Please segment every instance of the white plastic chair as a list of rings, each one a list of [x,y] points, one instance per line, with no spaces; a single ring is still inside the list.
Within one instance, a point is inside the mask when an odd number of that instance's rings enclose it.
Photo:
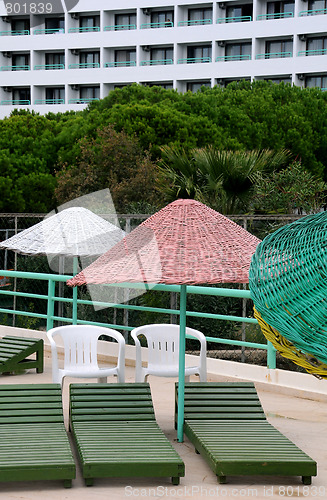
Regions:
[[[179,373],[179,341],[180,329],[179,325],[167,324],[151,324],[139,327],[132,330],[131,335],[135,343],[136,349],[136,359],[135,382],[145,382],[147,375],[152,375],[164,377],[177,377]],[[199,375],[201,383],[206,381],[206,340],[204,335],[200,331],[186,327],[186,334],[190,335],[200,341],[200,349],[199,364],[196,366],[187,366],[185,370],[185,380],[189,382],[189,377],[194,374]],[[147,367],[142,367],[142,362],[141,345],[138,336],[143,335],[146,337],[148,348],[148,363]]]
[[[51,329],[47,333],[50,342],[52,354],[52,374],[53,382],[63,385],[64,377],[85,378],[97,378],[99,382],[107,382],[107,377],[113,375],[117,376],[117,382],[125,383],[125,341],[123,336],[118,332],[112,329],[89,325],[68,325]],[[102,334],[114,338],[119,343],[118,352],[118,361],[116,367],[104,368],[99,368],[97,360],[97,347],[98,339]],[[59,369],[57,346],[54,338],[58,336],[62,338],[64,345],[64,367]]]

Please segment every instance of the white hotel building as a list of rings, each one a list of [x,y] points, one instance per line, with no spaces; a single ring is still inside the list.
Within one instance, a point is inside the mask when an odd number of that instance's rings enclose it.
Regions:
[[[113,89],[135,82],[147,85],[158,85],[184,92],[188,90],[195,91],[201,86],[224,86],[234,80],[266,80],[290,82],[298,86],[327,88],[327,0],[287,0],[283,1],[251,0],[197,1],[183,0],[173,3],[169,0],[80,0],[75,2],[75,7],[68,12],[53,11],[51,2],[31,4],[35,12],[24,12],[24,4],[13,2],[0,18],[0,119],[18,107],[29,108],[41,113],[83,109],[90,100],[103,98]]]

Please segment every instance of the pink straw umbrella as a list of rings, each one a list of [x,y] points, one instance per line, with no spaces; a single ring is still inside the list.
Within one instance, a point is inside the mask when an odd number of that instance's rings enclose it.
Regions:
[[[247,283],[251,258],[260,240],[226,217],[203,204],[194,200],[180,199],[171,203],[150,217],[103,255],[67,283],[72,286],[85,284],[140,283],[147,285],[162,283],[181,285],[180,296],[180,353],[178,409],[178,440],[183,441],[185,358],[186,294],[186,285],[226,283]]]

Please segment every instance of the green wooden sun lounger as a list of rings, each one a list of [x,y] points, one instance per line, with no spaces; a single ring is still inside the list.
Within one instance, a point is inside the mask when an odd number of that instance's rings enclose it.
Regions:
[[[156,422],[149,383],[103,384],[70,384],[70,423],[72,434],[76,444],[85,482],[89,486],[93,484],[94,478],[107,477],[171,477],[174,485],[179,484],[180,477],[185,475],[184,463],[172,446]]]
[[[9,384],[0,386],[0,482],[40,480],[63,480],[65,487],[71,487],[72,481],[76,474],[75,465],[64,423],[61,394],[61,388],[59,384]]]
[[[304,484],[311,484],[311,477],[317,475],[317,463],[306,454],[267,421],[257,393],[253,383],[209,383],[185,383],[185,394],[184,432],[195,447],[196,451],[202,455],[217,476],[219,483],[226,483],[226,476],[240,475],[273,475],[288,476],[292,475],[301,476]],[[177,400],[178,384],[176,384],[175,413],[175,423],[177,420]]]
[[[10,373],[33,368],[36,368],[37,373],[43,373],[43,340],[41,339],[10,336],[4,336],[0,341],[0,373]],[[27,359],[31,354],[36,354],[36,359]]]

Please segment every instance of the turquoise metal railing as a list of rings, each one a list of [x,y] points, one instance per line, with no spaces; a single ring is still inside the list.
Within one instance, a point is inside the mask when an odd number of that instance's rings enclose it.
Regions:
[[[30,100],[2,100],[0,104],[3,105],[29,105],[31,104]]]
[[[148,23],[144,23],[140,25],[140,29],[160,28],[164,28],[173,27],[173,22],[168,21],[166,22],[158,22]]]
[[[36,65],[34,66],[34,70],[58,70],[65,69],[65,65],[63,64],[46,64],[42,65]]]
[[[277,19],[290,18],[294,17],[294,13],[292,12],[278,12],[280,13],[275,13],[259,15],[257,16],[257,20],[266,20]]]
[[[48,282],[48,291],[47,295],[10,290],[0,289],[0,296],[20,297],[43,300],[47,303],[46,313],[40,313],[0,307],[0,313],[33,317],[46,320],[47,330],[53,327],[55,321],[73,324],[91,324],[113,328],[126,331],[132,331],[133,326],[94,322],[78,319],[78,305],[96,306],[145,312],[180,315],[182,309],[157,308],[146,306],[140,306],[129,304],[118,304],[101,301],[95,301],[78,299],[77,295],[78,289],[73,288],[73,298],[60,297],[56,295],[56,284],[65,282],[72,276],[40,273],[0,270],[0,275],[7,277],[21,278],[35,281],[39,280]],[[191,294],[251,299],[250,291],[246,290],[200,286],[170,285],[159,284],[153,286],[152,290],[157,291],[174,292],[181,293],[181,303],[184,293]],[[272,369],[276,368],[276,351],[270,342],[266,344],[211,337],[207,337],[207,341],[222,344],[267,350],[267,366]],[[251,324],[258,324],[256,319],[239,316],[208,313],[193,311],[187,311],[185,305],[185,316],[207,318],[217,320],[241,322]],[[55,304],[60,302],[70,304],[72,311],[71,317],[55,316]],[[125,288],[144,289],[144,284],[130,283],[125,283],[118,286]]]
[[[283,58],[288,58],[293,56],[292,52],[288,51],[286,52],[267,53],[265,53],[256,55],[256,59],[264,59]]]
[[[46,105],[63,104],[65,103],[65,100],[63,99],[36,99],[34,102],[35,105],[48,104]]]
[[[78,98],[76,99],[69,99],[69,104],[86,104],[96,100],[99,100],[99,98]]]
[[[218,18],[216,22],[218,24],[226,23],[243,22],[247,22],[252,21],[252,16],[234,16],[236,17],[232,17]]]
[[[28,65],[11,65],[7,66],[2,66],[0,67],[0,71],[26,71],[30,70],[30,66]]]
[[[158,60],[160,59],[155,59],[153,60],[144,60],[140,62],[140,65],[143,66],[164,65],[168,65],[173,64],[173,59],[164,59]]]
[[[116,25],[106,26],[104,27],[104,31],[112,31],[129,30],[134,30],[136,29],[136,25],[134,24],[128,24],[126,25]]]
[[[304,11],[300,11],[299,13],[299,17],[309,16],[316,15],[322,15],[327,14],[327,8],[323,8],[325,9],[313,9]]]
[[[49,34],[63,34],[65,33],[65,29],[63,28],[50,28],[48,29],[35,29],[33,32],[34,35]]]
[[[98,26],[93,26],[91,27],[77,27],[69,28],[68,32],[71,33],[77,33],[94,32],[98,32],[100,31],[100,27]]]
[[[322,55],[326,55],[327,53],[327,49],[315,49],[311,50],[307,50],[299,51],[297,55],[300,56],[311,56]]]
[[[134,61],[121,61],[117,62],[108,62],[104,64],[105,69],[106,68],[111,67],[127,67],[136,66],[136,62]]]
[[[195,58],[186,58],[178,59],[177,63],[179,64],[183,64],[188,63],[186,64],[193,63],[208,63],[212,62],[211,57],[197,57]]]
[[[215,61],[218,62],[225,61],[223,62],[234,61],[251,60],[251,55],[246,54],[242,55],[240,54],[238,55],[229,55],[218,57],[217,57]]]
[[[9,30],[7,31],[0,31],[0,36],[17,36],[26,35],[30,35],[30,30]]]
[[[191,26],[204,25],[208,25],[212,24],[212,19],[201,19],[197,20],[192,20],[182,21],[178,22],[178,26]]]
[[[92,62],[94,63],[81,63],[71,64],[67,67],[70,69],[81,69],[96,68],[100,68],[100,64],[96,62]]]

